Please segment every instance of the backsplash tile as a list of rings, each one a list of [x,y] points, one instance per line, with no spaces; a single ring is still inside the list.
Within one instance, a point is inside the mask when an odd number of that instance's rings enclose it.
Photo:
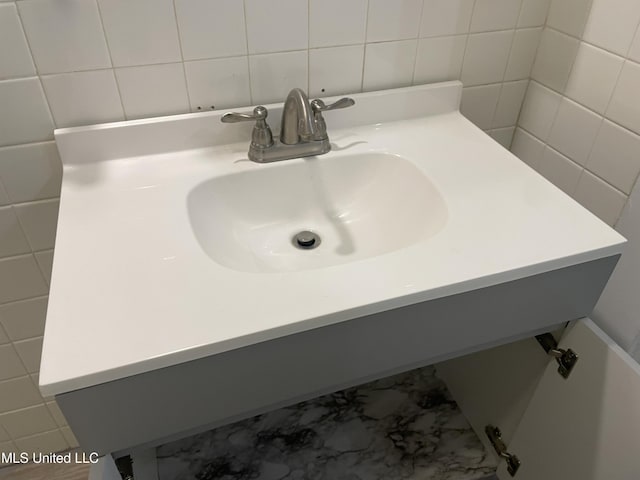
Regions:
[[[55,197],[59,196],[62,173],[62,168],[55,142],[44,142],[0,148],[0,178],[5,187],[8,198],[15,203],[19,203]]]
[[[184,60],[192,60],[247,55],[244,3],[237,0],[175,0],[175,6]]]
[[[56,126],[59,128],[85,125],[91,123],[98,123],[124,120],[124,114],[120,97],[113,70],[101,70],[61,74],[42,76],[42,82]]]
[[[420,37],[425,37],[449,35],[468,33],[474,6],[476,0],[424,0],[424,4],[420,27]]]
[[[291,89],[308,83],[308,54],[306,50],[299,51],[249,56],[249,66],[251,74],[251,90],[253,103],[271,103],[283,100]]]
[[[172,0],[98,0],[103,21],[105,32],[114,66],[118,67],[177,62],[182,60],[175,18],[175,13]]]
[[[364,44],[367,19],[368,0],[309,0],[309,19],[309,47],[314,48],[358,44]]]
[[[183,64],[179,63],[122,68],[116,69],[116,76],[126,117],[131,119],[189,112],[189,108]]]
[[[18,15],[16,6],[12,3],[0,4],[0,30],[3,36],[2,41],[11,48],[0,48],[0,79],[36,75],[35,68]]]
[[[196,112],[218,108],[228,108],[236,106],[251,105],[251,99],[248,62],[247,56],[185,62],[185,72],[191,107],[191,111]]]
[[[253,54],[308,49],[308,2],[296,0],[245,0],[247,37],[249,53]]]
[[[364,45],[354,45],[329,48],[309,50],[309,95],[315,97],[352,93],[361,91],[363,73],[364,51]],[[336,75],[337,70],[340,74]]]
[[[480,32],[509,29],[516,25],[520,12],[522,0],[476,0],[475,6],[471,23],[471,32]]]
[[[454,36],[449,36],[425,38],[419,40],[416,56],[415,70],[413,80],[413,84],[426,83],[432,83],[442,81],[458,79],[461,73],[467,41],[467,35],[456,35]]]
[[[474,34],[469,36],[462,73],[462,82],[467,86],[495,83],[499,83],[503,80],[506,69],[514,33],[513,31],[502,31],[496,32]]]
[[[53,123],[39,79],[35,77],[19,79],[0,81],[0,101],[3,111],[11,112],[11,115],[0,115],[0,146],[19,144],[53,139]]]
[[[412,82],[417,46],[417,40],[407,40],[367,44],[365,52],[365,61],[363,77],[363,91],[369,91],[389,88],[409,86]]]
[[[17,4],[36,65],[40,74],[88,70],[112,67],[96,2],[95,0],[66,0],[62,1],[22,0]]]
[[[369,0],[369,7],[366,40],[369,42],[379,42],[417,38],[420,26],[420,21],[423,4],[422,0],[397,0],[390,2],[387,0]]]

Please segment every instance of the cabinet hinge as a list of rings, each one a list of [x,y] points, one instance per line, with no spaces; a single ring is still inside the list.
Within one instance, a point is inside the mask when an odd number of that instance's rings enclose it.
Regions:
[[[544,333],[535,337],[536,339],[543,348],[547,354],[555,358],[558,364],[558,371],[563,378],[568,378],[578,360],[578,355],[573,350],[569,349],[566,350],[558,348],[558,345],[555,339],[551,333]]]
[[[508,472],[512,477],[516,474],[521,464],[518,457],[508,452],[505,444],[501,437],[501,432],[499,428],[488,424],[485,428],[485,432],[488,438],[499,457],[505,460]]]

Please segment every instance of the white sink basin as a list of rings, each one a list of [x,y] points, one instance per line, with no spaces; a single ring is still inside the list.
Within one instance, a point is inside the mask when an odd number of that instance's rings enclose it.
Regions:
[[[442,229],[447,220],[447,209],[442,196],[429,180],[414,164],[399,156],[383,153],[370,153],[327,157],[311,157],[266,165],[259,169],[212,178],[196,186],[188,195],[189,219],[200,245],[210,258],[226,267],[247,272],[280,272],[321,268],[385,254],[425,240]],[[318,234],[321,240],[317,248],[306,250],[295,247],[292,237],[305,229]]]

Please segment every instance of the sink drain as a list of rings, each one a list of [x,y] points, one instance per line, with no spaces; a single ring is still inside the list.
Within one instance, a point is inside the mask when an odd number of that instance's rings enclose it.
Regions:
[[[301,231],[292,237],[292,242],[295,247],[306,250],[310,249],[314,249],[320,245],[321,241],[320,237],[316,233],[309,231]]]

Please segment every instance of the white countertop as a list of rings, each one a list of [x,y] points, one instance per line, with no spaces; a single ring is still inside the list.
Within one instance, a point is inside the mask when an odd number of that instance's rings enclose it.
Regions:
[[[407,248],[376,257],[319,269],[277,273],[240,272],[220,265],[204,254],[190,228],[186,199],[191,188],[213,176],[262,168],[278,168],[283,163],[266,165],[234,161],[245,157],[249,139],[240,143],[93,162],[87,159],[66,162],[39,387],[45,395],[59,394],[284,336],[419,302],[460,293],[620,253],[625,239],[484,134],[456,111],[406,121],[337,128],[329,127],[332,142],[345,150],[334,149],[327,157],[367,152],[392,152],[415,162],[446,199],[449,220],[438,234]]]

